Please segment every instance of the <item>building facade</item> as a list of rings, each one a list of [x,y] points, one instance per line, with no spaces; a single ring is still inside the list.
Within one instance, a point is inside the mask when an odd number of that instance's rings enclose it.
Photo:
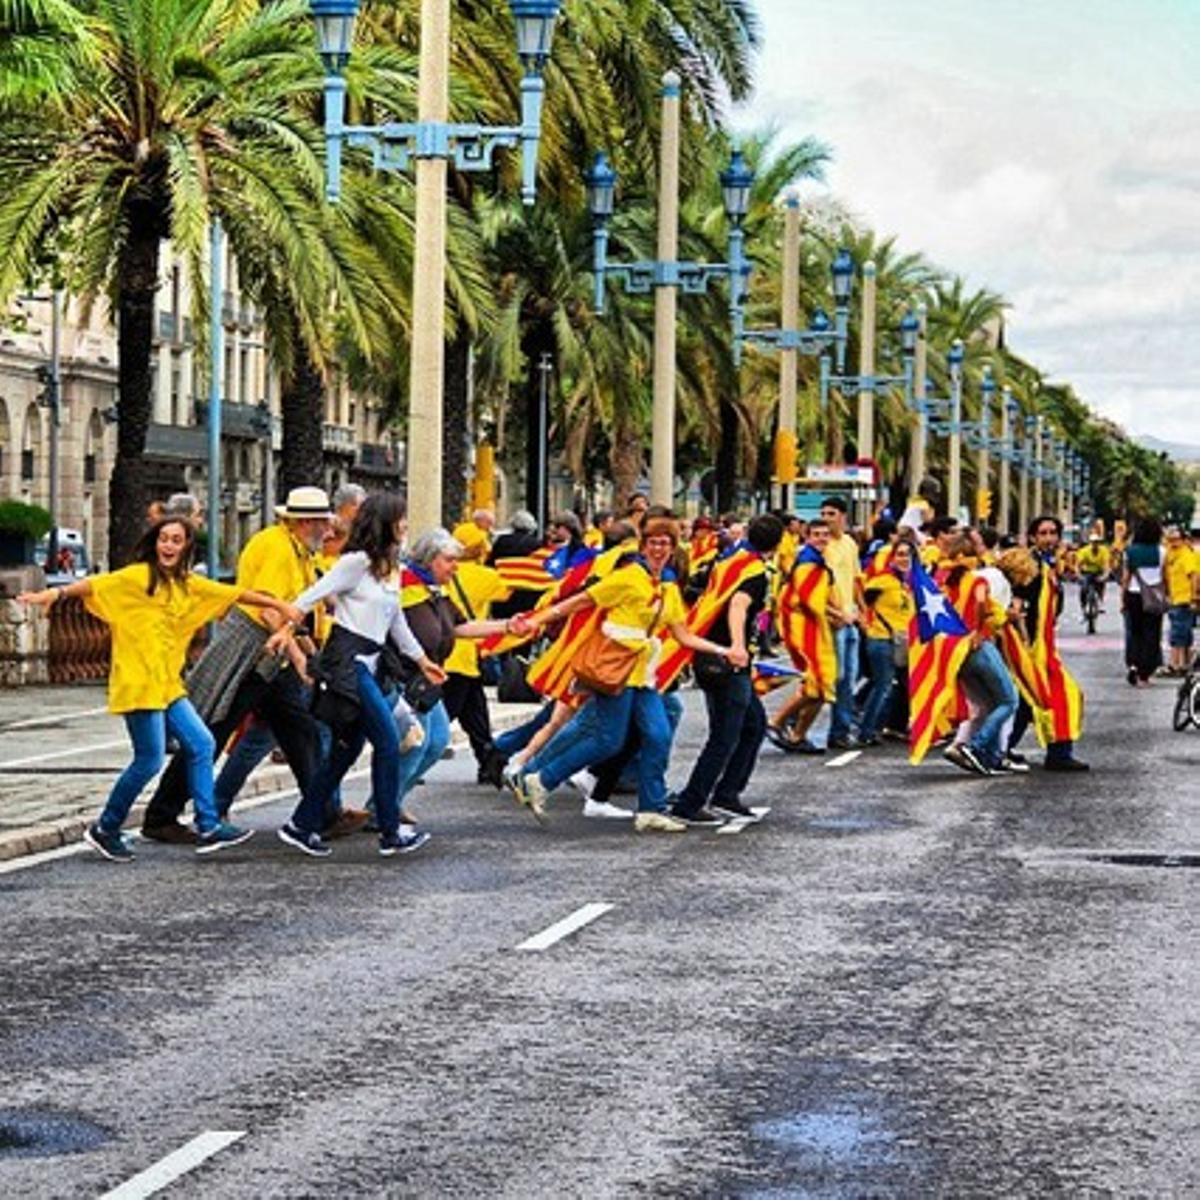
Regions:
[[[15,498],[50,508],[52,491],[58,490],[56,524],[81,533],[93,563],[105,565],[108,534],[108,486],[116,451],[117,382],[115,330],[99,304],[89,313],[74,298],[66,297],[60,320],[60,418],[55,432],[43,394],[52,351],[54,306],[50,295],[38,294],[16,298],[0,321],[0,499]],[[223,324],[220,544],[223,562],[232,563],[241,545],[273,517],[281,442],[280,387],[259,313],[239,288],[236,261],[226,263]],[[209,364],[193,326],[191,289],[185,261],[164,243],[162,281],[156,305],[152,373],[152,414],[146,442],[147,502],[190,491],[207,507],[208,475],[207,421]],[[341,379],[333,377],[326,390],[323,432],[324,479],[313,481],[332,489],[351,480],[371,489],[400,487],[403,476],[403,445],[388,428],[378,403],[352,392]],[[51,486],[51,468],[56,457],[57,490]]]

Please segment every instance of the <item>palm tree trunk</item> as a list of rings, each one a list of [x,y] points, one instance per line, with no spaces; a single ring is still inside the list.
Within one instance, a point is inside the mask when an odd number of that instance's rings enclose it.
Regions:
[[[294,487],[324,485],[322,438],[324,415],[324,381],[305,348],[297,330],[294,337],[295,357],[293,370],[283,377],[281,388],[282,444],[280,486],[282,495]]]
[[[616,413],[610,462],[614,495],[614,512],[623,513],[636,489],[643,467],[643,438],[627,410]]]
[[[731,512],[735,505],[737,477],[739,425],[737,413],[732,403],[722,399],[719,406],[720,431],[716,463],[716,488],[715,507],[718,513]]]
[[[442,520],[451,528],[465,513],[467,498],[468,440],[471,340],[468,332],[462,331],[446,347],[443,419]]]
[[[141,212],[136,209],[130,214],[129,232],[120,249],[118,270],[118,417],[117,452],[110,482],[109,569],[119,568],[129,562],[135,544],[145,528],[145,445],[151,413],[151,366],[155,295],[157,291],[160,247],[158,223],[151,211]]]

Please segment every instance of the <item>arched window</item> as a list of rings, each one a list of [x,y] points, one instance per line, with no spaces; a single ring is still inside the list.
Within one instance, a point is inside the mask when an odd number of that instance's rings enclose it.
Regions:
[[[3,494],[3,481],[9,458],[12,452],[11,443],[11,432],[7,406],[4,400],[0,397],[0,494]]]
[[[99,411],[93,410],[86,433],[84,464],[84,485],[94,485],[97,481],[97,461],[103,449],[104,423]]]
[[[26,413],[22,440],[21,483],[32,484],[36,478],[38,457],[41,446],[41,414],[36,404],[29,404]]]

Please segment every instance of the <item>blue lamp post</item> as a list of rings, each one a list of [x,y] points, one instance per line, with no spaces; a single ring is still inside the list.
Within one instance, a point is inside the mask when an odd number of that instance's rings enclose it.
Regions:
[[[342,150],[346,144],[371,148],[376,170],[406,171],[414,159],[446,159],[461,171],[490,171],[497,148],[522,148],[522,200],[529,207],[536,197],[536,174],[544,93],[544,73],[562,0],[508,0],[515,20],[517,51],[524,70],[521,86],[522,109],[520,125],[494,127],[438,121],[392,122],[376,125],[345,125],[346,87],[344,72],[350,60],[359,0],[310,0],[325,71],[326,192],[331,203],[340,197]]]
[[[734,149],[729,166],[720,176],[725,211],[730,224],[728,260],[724,263],[678,261],[679,166],[681,79],[672,71],[663,78],[661,143],[659,175],[657,259],[617,264],[608,261],[608,222],[612,215],[617,175],[602,151],[585,177],[593,231],[594,310],[598,316],[605,311],[605,277],[620,278],[626,294],[655,294],[655,318],[651,463],[651,502],[670,505],[674,502],[675,370],[677,334],[677,293],[704,294],[715,279],[730,279],[730,315],[735,338],[741,327],[745,279],[750,269],[744,255],[744,237],[741,226],[748,209],[754,176],[740,152]]]
[[[987,515],[982,511],[984,500],[982,493],[989,490],[990,480],[990,456],[994,441],[991,436],[992,412],[996,386],[991,366],[987,364],[983,370],[981,385],[980,411],[978,421],[961,421],[961,431],[970,447],[978,451],[977,488],[980,493],[976,516],[981,523]]]
[[[946,358],[950,382],[950,395],[942,397],[927,395],[922,403],[930,432],[949,436],[950,446],[949,481],[947,502],[949,514],[957,516],[960,507],[963,363],[966,354],[962,339],[954,339]]]

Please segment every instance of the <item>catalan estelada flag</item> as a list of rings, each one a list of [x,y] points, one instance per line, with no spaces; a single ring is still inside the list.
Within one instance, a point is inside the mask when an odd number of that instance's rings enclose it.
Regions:
[[[421,568],[411,564],[403,564],[400,574],[400,592],[401,608],[406,609],[414,607],[436,596],[432,576]]]
[[[802,693],[807,697],[832,703],[836,695],[837,661],[833,633],[827,614],[833,576],[822,555],[814,547],[807,545],[800,550],[790,576],[780,594],[778,619],[781,634],[794,664],[803,674]]]
[[[1064,665],[1056,642],[1057,592],[1056,581],[1051,571],[1043,566],[1038,611],[1038,624],[1032,647],[1032,658],[1045,680],[1047,703],[1045,707],[1035,709],[1035,727],[1040,744],[1044,747],[1052,743],[1077,741],[1083,730],[1083,696],[1081,690]]]
[[[706,531],[697,532],[688,546],[688,575],[691,579],[701,570],[716,559],[719,548],[719,535],[714,531]]]
[[[756,661],[752,668],[752,685],[756,694],[761,696],[801,676],[802,672],[794,667],[769,661]]]
[[[957,703],[957,679],[959,671],[971,648],[970,632],[948,598],[916,560],[910,574],[910,585],[914,594],[916,612],[910,623],[908,657],[908,678],[910,705],[910,762],[915,765],[922,761],[940,728],[942,717],[950,706]]]
[[[1035,661],[1030,647],[1017,623],[1010,621],[1000,629],[998,643],[1007,667],[1022,697],[1033,711],[1049,707],[1049,694],[1045,677]]]
[[[686,621],[689,631],[697,636],[706,636],[739,587],[747,581],[766,573],[765,563],[759,554],[743,544],[738,544],[715,563],[704,591],[689,611]],[[677,678],[694,654],[669,635],[664,638],[656,676],[658,690],[666,690]]]

